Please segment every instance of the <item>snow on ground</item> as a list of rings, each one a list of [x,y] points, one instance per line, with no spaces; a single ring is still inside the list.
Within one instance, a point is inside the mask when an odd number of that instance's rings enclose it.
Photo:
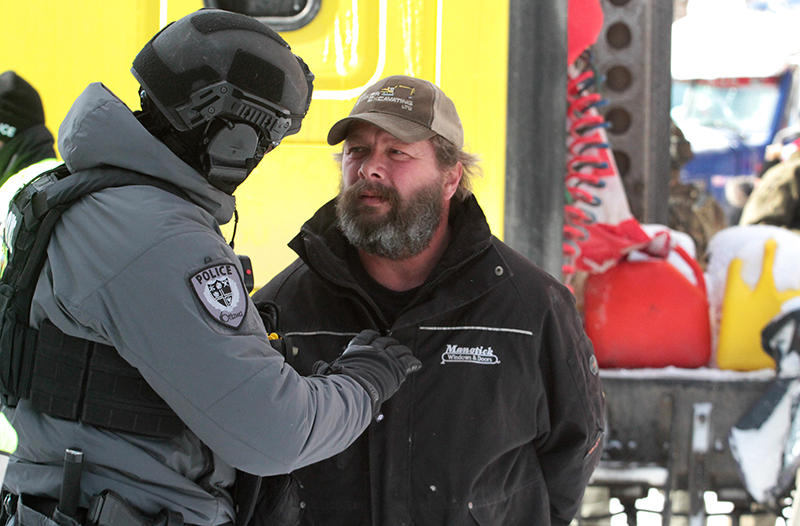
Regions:
[[[736,459],[743,476],[746,488],[751,495],[759,502],[765,502],[769,499],[770,493],[778,480],[783,466],[783,455],[787,440],[792,418],[792,407],[795,393],[790,392],[783,397],[760,427],[749,429],[744,429],[734,426],[731,430],[730,442],[731,452]]]
[[[637,500],[637,509],[642,510],[637,513],[637,526],[662,526],[661,512],[664,505],[664,496],[662,492],[651,488],[646,498]],[[706,526],[731,526],[732,520],[729,515],[733,509],[733,503],[717,500],[717,495],[713,492],[706,492],[704,496],[706,511],[708,515]],[[627,519],[624,513],[623,507],[616,498],[610,500],[610,512],[615,514],[610,521],[611,526],[627,526]],[[775,526],[787,526],[783,518],[778,518]],[[787,515],[789,510],[784,510]]]
[[[777,372],[773,369],[765,369],[753,371],[742,371],[726,370],[704,367],[693,369],[679,368],[671,366],[662,368],[624,369],[600,369],[601,378],[663,379],[722,381],[741,381],[745,382],[754,381],[768,381],[774,379]]]

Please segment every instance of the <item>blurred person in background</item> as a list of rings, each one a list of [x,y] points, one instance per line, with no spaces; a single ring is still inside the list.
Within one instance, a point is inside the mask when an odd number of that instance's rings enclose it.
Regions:
[[[12,175],[29,167],[33,167],[34,173],[39,173],[57,164],[56,155],[54,148],[54,138],[45,125],[45,116],[42,102],[38,93],[27,81],[13,71],[6,71],[0,75],[0,186],[4,185]]]
[[[695,185],[680,181],[680,168],[693,158],[691,145],[675,122],[671,120],[670,145],[670,188],[668,212],[668,227],[687,234],[694,240],[695,244],[697,261],[705,268],[706,252],[708,242],[714,234],[728,226],[724,211],[720,205],[709,192]]]
[[[800,139],[796,139],[785,146],[781,150],[780,157],[781,161],[766,170],[744,205],[739,224],[744,225],[765,225],[782,226],[800,234],[800,176]]]

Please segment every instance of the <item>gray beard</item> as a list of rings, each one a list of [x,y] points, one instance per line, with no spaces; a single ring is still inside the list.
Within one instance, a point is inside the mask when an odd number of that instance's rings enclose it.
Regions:
[[[337,225],[345,237],[353,246],[370,254],[395,261],[407,259],[416,255],[429,247],[434,234],[440,223],[443,206],[443,188],[440,182],[422,189],[404,202],[396,190],[376,183],[360,180],[345,190],[341,191],[336,205]],[[359,202],[358,195],[366,189],[378,193],[390,203],[390,210],[386,215],[374,217],[371,208]]]

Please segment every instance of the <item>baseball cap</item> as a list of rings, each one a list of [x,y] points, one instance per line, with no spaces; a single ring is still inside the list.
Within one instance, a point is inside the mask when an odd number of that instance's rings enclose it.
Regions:
[[[328,144],[335,145],[345,140],[350,124],[356,120],[371,123],[407,143],[413,143],[428,139],[438,134],[452,143],[458,148],[462,148],[464,140],[463,129],[454,104],[439,87],[429,81],[402,75],[394,75],[381,80],[369,87],[358,99],[349,116],[335,123],[329,131],[327,139]]]
[[[18,132],[33,126],[46,123],[42,103],[38,93],[31,85],[13,71],[6,71],[0,75],[0,140],[7,140],[13,138]]]

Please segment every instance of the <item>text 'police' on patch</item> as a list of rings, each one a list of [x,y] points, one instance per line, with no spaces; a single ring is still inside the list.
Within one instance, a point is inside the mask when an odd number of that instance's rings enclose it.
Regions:
[[[234,264],[230,263],[211,265],[199,271],[190,279],[193,289],[203,305],[212,317],[220,323],[233,328],[239,328],[246,314],[247,303],[245,291],[241,278]]]

